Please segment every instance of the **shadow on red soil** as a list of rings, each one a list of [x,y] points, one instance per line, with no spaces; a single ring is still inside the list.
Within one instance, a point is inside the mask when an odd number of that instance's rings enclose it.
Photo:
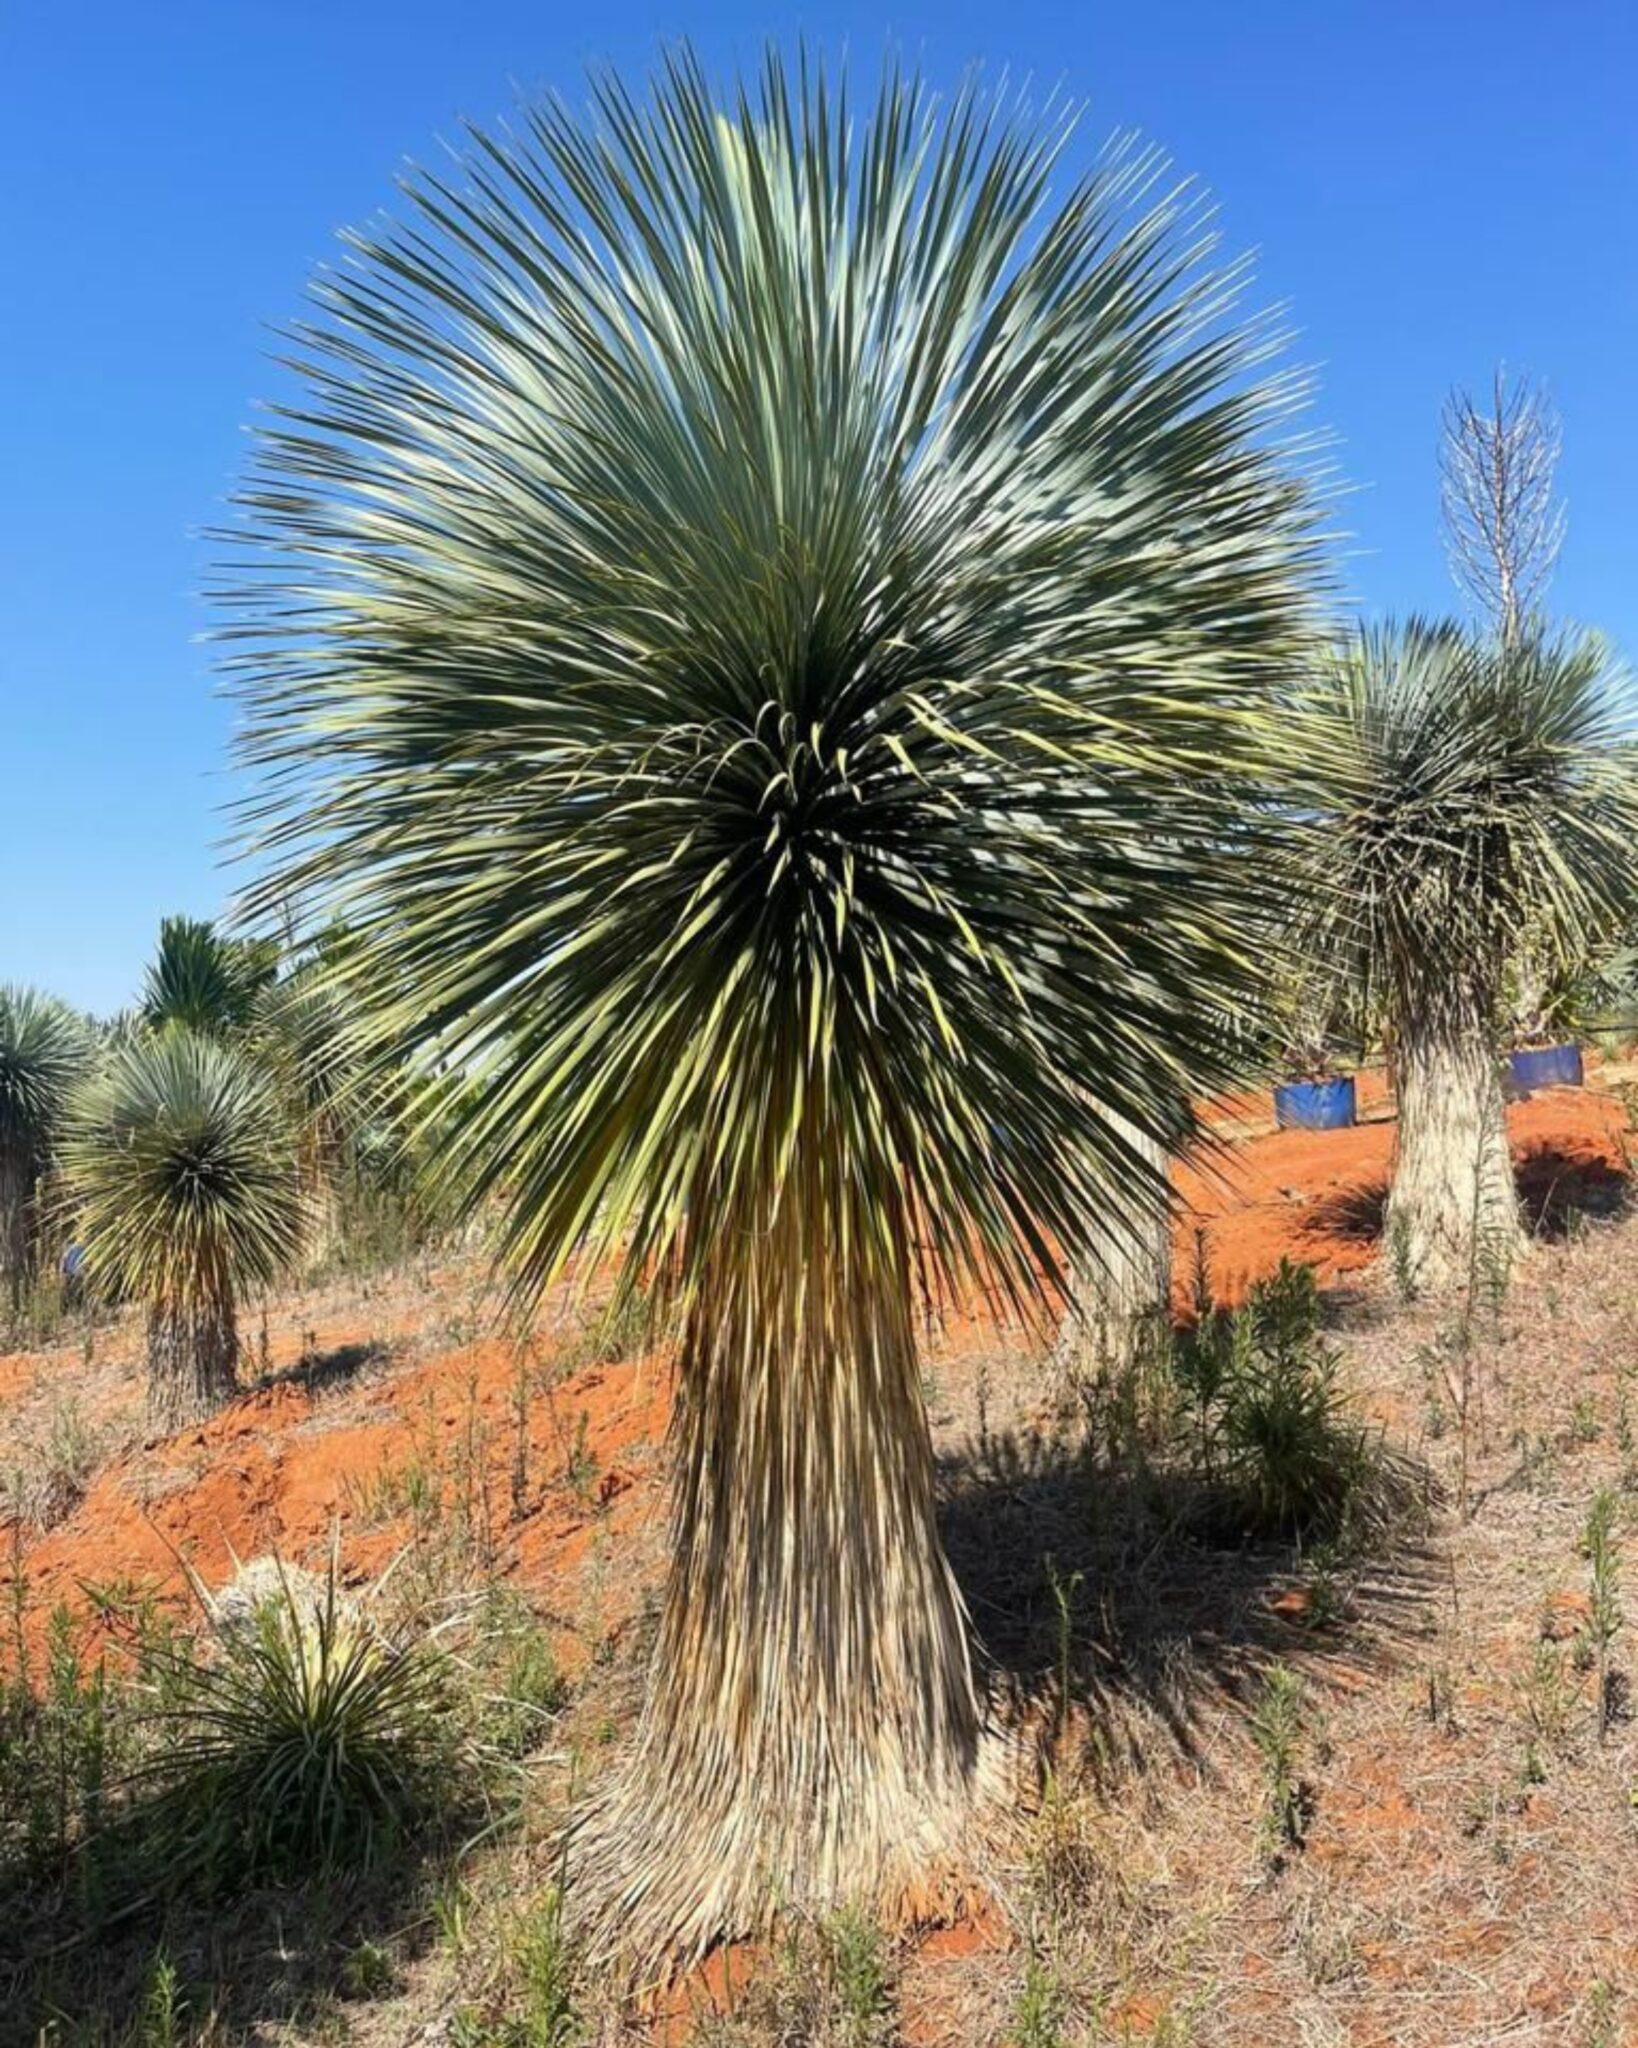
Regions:
[[[444,1512],[465,1515],[473,1541],[493,1543],[495,1570],[524,1578],[566,1613],[573,1603],[555,1589],[585,1572],[662,1514],[656,1478],[670,1409],[670,1373],[654,1360],[623,1361],[555,1375],[549,1344],[530,1357],[499,1337],[455,1346],[405,1368],[403,1346],[414,1341],[414,1311],[388,1317],[368,1302],[312,1333],[256,1387],[203,1427],[153,1445],[134,1443],[100,1471],[72,1514],[24,1550],[32,1634],[58,1599],[83,1606],[87,1587],[120,1584],[177,1589],[182,1555],[214,1586],[241,1560],[273,1549],[292,1559],[315,1555],[339,1527],[345,1568],[356,1577],[376,1573],[413,1538],[413,1517],[400,1504],[416,1473],[437,1482]],[[1179,1170],[1177,1306],[1187,1308],[1201,1262],[1215,1298],[1231,1302],[1287,1256],[1313,1264],[1326,1284],[1359,1271],[1375,1256],[1394,1137],[1378,1076],[1364,1076],[1362,1124],[1341,1132],[1269,1131],[1230,1143],[1211,1161]],[[1526,1202],[1544,1232],[1560,1232],[1577,1209],[1609,1210],[1626,1188],[1625,1113],[1617,1101],[1589,1090],[1548,1092],[1509,1107],[1509,1127]],[[0,1417],[19,1397],[82,1396],[135,1436],[141,1412],[133,1332],[90,1376],[72,1352],[0,1359]],[[618,1636],[636,1613],[631,1574],[602,1570],[597,1626]],[[598,1647],[582,1633],[559,1644],[571,1672]],[[963,1349],[991,1333],[963,1327],[951,1339]]]
[[[180,1592],[184,1556],[211,1586],[255,1554],[315,1560],[339,1531],[344,1571],[363,1580],[423,1546],[453,1540],[477,1547],[486,1575],[517,1580],[548,1620],[559,1661],[571,1677],[640,1639],[663,1551],[668,1370],[652,1358],[593,1364],[575,1332],[524,1351],[451,1311],[471,1277],[448,1272],[273,1305],[263,1381],[204,1427],[155,1444],[141,1441],[140,1329],[129,1319],[88,1346],[0,1358],[0,1432],[20,1442],[57,1403],[74,1400],[115,1448],[69,1515],[18,1545],[32,1655],[54,1602],[88,1613],[91,1587]],[[1062,1670],[1060,1587],[1089,1603],[1066,1711],[1128,1732],[1195,1801],[1227,1798],[1208,1760],[1235,1752],[1224,1719],[1240,1715],[1248,1681],[1270,1656],[1302,1655],[1335,1707],[1372,1686],[1376,1651],[1392,1666],[1407,1635],[1427,1629],[1428,1586],[1420,1564],[1346,1590],[1353,1627],[1332,1649],[1273,1557],[1197,1541],[1156,1581],[1149,1546],[1129,1561],[1152,1573],[1140,1599],[1106,1548],[1125,1526],[1118,1489],[1105,1474],[1089,1495],[1085,1472],[1023,1425],[971,1444],[974,1377],[1018,1366],[1018,1336],[967,1318],[947,1331],[930,1359],[953,1411],[941,1418],[943,1496],[950,1549],[997,1667],[1028,1695]],[[1266,1096],[1219,1105],[1222,1151],[1179,1172],[1178,1307],[1187,1308],[1198,1279],[1229,1302],[1286,1256],[1315,1265],[1324,1284],[1347,1288],[1377,1254],[1395,1132],[1381,1077],[1363,1076],[1362,1123],[1346,1132],[1273,1131]],[[1510,1106],[1507,1120],[1527,1216],[1543,1238],[1571,1234],[1574,1218],[1619,1208],[1628,1187],[1628,1117],[1618,1101],[1592,1090],[1548,1092]],[[990,1997],[1004,1930],[979,1921],[921,1937],[905,1984],[907,2040],[972,2048],[970,1993]],[[1389,1895],[1409,1806],[1396,1765],[1377,1787],[1362,1769],[1328,1795],[1311,1843],[1313,1871],[1379,1846]],[[1193,1859],[1223,1888],[1193,1829],[1165,1843],[1158,1899],[1189,1882]],[[1262,1959],[1290,1946],[1277,1898],[1246,1891]],[[1419,1390],[1382,1374],[1371,1401],[1410,1436]],[[1145,2038],[1160,2023],[1162,2004],[1144,1988],[1118,2009],[1125,2038]],[[1371,1983],[1379,1966],[1374,1893],[1350,1967]],[[1187,1531],[1187,1501],[1149,1501],[1149,1521]],[[1483,1643],[1464,1665],[1494,1691],[1495,1646]],[[1415,1694],[1385,1685],[1397,1744]],[[726,1986],[726,1957],[689,1992],[711,2004]],[[1533,1609],[1506,1654],[1529,1659],[1537,1637]],[[1467,1835],[1441,1818],[1440,1854],[1458,1855]],[[1462,1712],[1476,1724],[1490,1708],[1463,1694]],[[1586,1454],[1572,1436],[1558,1457]],[[1088,1528],[1091,1497],[1104,1531]],[[1536,1389],[1534,1365],[1515,1384]]]

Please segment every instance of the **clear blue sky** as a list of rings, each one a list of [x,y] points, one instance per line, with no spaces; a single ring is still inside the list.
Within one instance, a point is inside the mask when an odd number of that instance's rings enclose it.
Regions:
[[[865,9],[837,0],[792,7],[612,0],[572,11],[512,0],[140,0],[4,0],[0,44],[0,978],[33,980],[102,1011],[129,999],[162,913],[217,910],[233,884],[216,859],[230,794],[229,709],[215,699],[199,601],[208,526],[235,479],[255,398],[269,386],[269,326],[289,316],[336,228],[389,201],[400,161],[431,154],[459,117],[503,114],[520,86],[576,86],[589,58],[644,69],[661,39],[687,32],[718,65],[796,31],[873,69],[890,36],[944,81],[974,57],[1064,85],[1090,102],[1086,150],[1112,127],[1138,126],[1215,190],[1232,240],[1260,249],[1265,294],[1291,302],[1352,482],[1353,589],[1373,610],[1451,605],[1436,522],[1435,421],[1448,385],[1483,380],[1498,357],[1547,379],[1564,417],[1570,534],[1555,594],[1563,612],[1603,626],[1638,657],[1638,407],[1638,6],[1623,0],[1147,0],[1147,5],[950,0]]]

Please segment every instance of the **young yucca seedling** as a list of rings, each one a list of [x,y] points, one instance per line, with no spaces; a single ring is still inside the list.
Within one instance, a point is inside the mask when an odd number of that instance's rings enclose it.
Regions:
[[[1614,1531],[1618,1505],[1615,1491],[1605,1486],[1592,1501],[1582,1539],[1582,1548],[1590,1566],[1588,1618],[1584,1632],[1585,1647],[1596,1674],[1596,1712],[1598,1739],[1603,1742],[1614,1714],[1615,1692],[1609,1662],[1610,1647],[1622,1620],[1619,1595],[1619,1564]]]
[[[340,1595],[334,1556],[318,1597],[304,1596],[281,1566],[276,1590],[244,1621],[235,1621],[194,1582],[209,1624],[202,1654],[175,1649],[163,1653],[174,1701],[151,1717],[158,1747],[143,1775],[157,1790],[159,1830],[173,1880],[217,1885],[229,1880],[285,1879],[371,1868],[447,1803],[455,1742],[447,1660],[435,1647],[392,1644]]]
[[[1277,1867],[1288,1851],[1302,1846],[1309,1818],[1310,1797],[1298,1773],[1298,1754],[1303,1728],[1303,1683],[1288,1666],[1278,1663],[1269,1668],[1251,1720],[1251,1731],[1264,1765],[1264,1810],[1261,1827],[1263,1844],[1270,1863]]]
[[[1066,2048],[1064,2030],[1069,2002],[1063,1987],[1052,1967],[1037,1952],[1032,1952],[1027,1963],[1024,1981],[1014,2013],[1011,2035],[1015,2048]]]
[[[342,1957],[339,1985],[342,1997],[363,2002],[384,1997],[390,1993],[396,1983],[397,1975],[392,1956],[388,1949],[373,1939],[362,1939]]]

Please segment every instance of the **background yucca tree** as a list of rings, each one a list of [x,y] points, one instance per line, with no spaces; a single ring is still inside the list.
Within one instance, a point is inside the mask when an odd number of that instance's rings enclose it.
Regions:
[[[323,1252],[334,1238],[342,1188],[355,1162],[356,1144],[379,1100],[380,1088],[366,1085],[357,1049],[352,1002],[315,956],[298,963],[259,995],[248,1043],[277,1086],[288,1111],[308,1220],[309,1252]]]
[[[1417,622],[1358,632],[1335,656],[1326,688],[1308,700],[1309,756],[1331,783],[1314,816],[1311,849],[1319,890],[1304,944],[1382,1002],[1393,1046],[1400,1123],[1387,1222],[1411,1268],[1430,1286],[1469,1279],[1475,1256],[1506,1264],[1519,1247],[1520,1227],[1504,1119],[1497,1035],[1504,970],[1527,932],[1547,967],[1589,959],[1629,924],[1638,895],[1638,753],[1629,680],[1596,638],[1527,637],[1511,645],[1482,640],[1453,625]]]
[[[146,1302],[150,1420],[169,1431],[211,1412],[232,1396],[236,1386],[238,1305],[247,1290],[269,1284],[289,1267],[301,1243],[302,1213],[292,1139],[282,1103],[269,1076],[240,1049],[176,1026],[116,1048],[72,1104],[62,1157],[68,1192],[77,1209],[87,1283],[114,1296]]]
[[[27,987],[0,984],[0,1275],[15,1314],[36,1270],[41,1196],[70,1092],[86,1068],[91,1040],[83,1021],[62,1002]]]
[[[1274,337],[1234,314],[1242,273],[1212,267],[1205,216],[1152,155],[1122,149],[1048,202],[1065,131],[969,89],[944,102],[891,74],[870,106],[777,59],[720,103],[689,56],[675,56],[642,104],[607,79],[585,120],[550,102],[502,137],[473,134],[460,172],[410,181],[411,224],[357,235],[298,342],[308,392],[265,437],[245,504],[251,565],[228,594],[274,872],[265,896],[346,920],[370,1033],[459,1079],[441,1170],[470,1204],[502,1196],[501,1250],[525,1304],[579,1251],[642,1280],[681,1327],[674,1555],[638,1748],[580,1833],[576,1897],[638,1954],[691,1949],[788,1901],[895,1901],[948,1867],[991,1755],[962,1602],[940,1548],[916,1346],[921,1307],[975,1283],[1035,1305],[1101,1220],[1151,1208],[1155,1178],[1125,1131],[1173,1142],[1176,1103],[1236,1069],[1226,1010],[1258,1005],[1270,881],[1244,795],[1268,773],[1266,702],[1306,630],[1316,554],[1306,486],[1276,443],[1297,386],[1262,369]]]
[[[140,1008],[141,1021],[151,1029],[179,1025],[203,1034],[221,1036],[245,1030],[252,1023],[259,1001],[277,977],[280,950],[276,940],[223,937],[209,921],[178,916],[163,918],[154,958],[147,971]]]
[[[1172,1137],[1165,1141],[1121,1118],[1114,1126],[1147,1170],[1134,1173],[1122,1200],[1105,1211],[1094,1234],[1080,1247],[1071,1276],[1070,1299],[1054,1347],[1054,1367],[1072,1381],[1120,1371],[1138,1357],[1170,1317],[1173,1275],[1174,1200],[1170,1179],[1173,1156],[1194,1136],[1194,1114],[1188,1094],[1180,1094],[1173,1106]]]

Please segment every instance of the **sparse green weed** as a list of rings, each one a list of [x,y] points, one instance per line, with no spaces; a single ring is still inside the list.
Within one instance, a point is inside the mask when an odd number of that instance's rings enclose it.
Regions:
[[[1525,1707],[1528,1726],[1524,1774],[1527,1783],[1545,1783],[1548,1759],[1562,1748],[1576,1691],[1566,1669],[1566,1660],[1558,1645],[1548,1639],[1537,1642],[1524,1686]]]
[[[497,1586],[485,1598],[478,1612],[478,1636],[482,1657],[479,1679],[482,1698],[480,1728],[483,1739],[505,1757],[522,1757],[537,1749],[553,1719],[568,1702],[570,1687],[559,1670],[549,1637],[522,1596]]]
[[[1572,1406],[1570,1430],[1573,1441],[1585,1445],[1597,1442],[1602,1433],[1602,1424],[1595,1398],[1589,1394],[1578,1396]]]
[[[588,2038],[578,1999],[578,1963],[564,1926],[562,1889],[553,1885],[510,1923],[504,1935],[502,1961],[505,1989],[482,2006],[466,2006],[456,2012],[449,2031],[453,2048],[578,2048]]]
[[[189,2005],[174,1966],[162,1948],[154,1957],[143,1992],[136,2025],[136,2048],[182,2048],[187,2037]]]
[[[887,1948],[880,1929],[858,1912],[844,1912],[819,1922],[789,1921],[770,1966],[758,1970],[738,1992],[728,2013],[702,2017],[691,2037],[692,2048],[763,2048],[775,2042],[802,2048],[887,2048],[896,2037],[895,2008]]]
[[[841,2023],[841,2040],[846,2048],[872,2048],[881,2039],[892,2016],[892,1999],[885,1940],[879,1927],[863,1915],[851,1910],[839,1913],[823,1926],[821,1933]]]
[[[1259,1830],[1265,1858],[1277,1869],[1288,1853],[1303,1846],[1312,1800],[1299,1774],[1299,1754],[1304,1728],[1304,1688],[1301,1679],[1287,1666],[1278,1662],[1268,1669],[1251,1718],[1251,1732],[1263,1764],[1263,1808]]]
[[[1615,1713],[1616,1695],[1609,1652],[1622,1620],[1619,1583],[1619,1560],[1615,1531],[1620,1501],[1613,1490],[1605,1486],[1594,1497],[1582,1535],[1582,1550],[1590,1569],[1588,1612],[1584,1633],[1589,1662],[1596,1679],[1596,1724],[1599,1742],[1604,1742]]]
[[[1027,1960],[1024,1980],[1014,2012],[1010,2038],[1012,2048],[1066,2048],[1065,2028],[1069,2013],[1069,1999],[1057,1974],[1040,1953],[1032,1948]]]

